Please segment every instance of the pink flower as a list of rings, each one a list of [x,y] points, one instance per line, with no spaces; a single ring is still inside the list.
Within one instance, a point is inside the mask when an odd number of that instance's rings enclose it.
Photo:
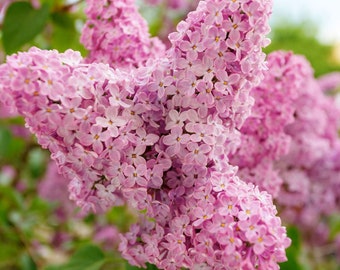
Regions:
[[[264,60],[261,46],[265,45],[264,36],[268,31],[267,18],[270,13],[270,2],[259,1],[259,12],[251,18],[257,23],[248,29],[240,26],[251,24],[241,5],[235,6],[221,0],[201,1],[196,10],[189,14],[187,19],[178,25],[178,32],[170,35],[171,47],[165,54],[155,39],[149,39],[145,22],[138,14],[132,0],[116,0],[105,7],[90,0],[87,11],[88,19],[83,32],[83,40],[90,53],[85,63],[77,58],[66,61],[68,54],[35,50],[8,58],[8,62],[0,67],[0,91],[8,94],[9,104],[16,104],[18,111],[28,119],[27,124],[39,139],[48,145],[61,170],[70,181],[69,187],[72,199],[85,210],[103,210],[125,203],[137,212],[139,225],[133,227],[122,239],[120,249],[122,254],[131,264],[144,267],[147,262],[154,264],[159,268],[171,269],[203,267],[221,269],[225,268],[240,269],[245,260],[253,267],[264,268],[271,262],[277,267],[277,262],[283,259],[288,240],[280,221],[273,222],[276,212],[270,196],[243,182],[238,178],[228,162],[228,156],[240,142],[240,128],[250,111],[253,101],[249,94],[250,89],[256,85],[263,76]],[[36,94],[30,87],[37,87],[40,96],[46,99],[46,106],[56,103],[61,105],[60,118],[64,119],[75,112],[69,112],[74,107],[85,110],[84,117],[74,117],[67,132],[50,132],[48,122],[36,123],[34,116],[38,110]],[[53,93],[41,91],[35,79],[30,86],[14,89],[10,87],[12,80],[7,69],[11,70],[15,78],[25,77],[32,70],[40,70],[41,57],[47,59],[52,58],[60,62],[55,67],[39,74],[39,80],[45,81],[52,76],[54,70],[63,76],[54,76],[53,86],[62,83],[64,87]],[[269,228],[258,235],[263,239],[274,239],[273,245],[258,245],[255,252],[245,232],[239,229],[238,222],[249,220],[255,215],[260,217],[255,225]],[[230,80],[234,74],[236,91],[218,92],[215,85],[219,80],[216,76],[222,69]],[[239,13],[238,31],[226,28],[229,18]],[[68,141],[63,138],[75,130],[77,134]],[[26,63],[24,67],[17,68],[21,59]],[[74,104],[67,103],[76,98],[82,101]],[[48,143],[46,137],[51,137],[56,140]],[[215,187],[222,184],[226,186],[219,190]],[[113,68],[95,61],[109,63]],[[34,55],[40,55],[38,65]]]
[[[165,244],[167,249],[168,249],[172,252],[176,252],[180,253],[184,252],[186,248],[185,243],[185,239],[184,235],[178,234],[178,235],[170,233],[164,237],[165,239],[168,243]]]
[[[146,161],[142,155],[145,153],[146,146],[144,145],[139,145],[135,147],[136,148],[131,147],[124,153],[126,153],[126,157],[128,161],[137,166],[140,164],[145,164],[146,162]]]
[[[212,204],[206,204],[202,203],[202,204],[197,206],[193,211],[194,216],[197,218],[193,223],[193,226],[197,227],[201,225],[204,222],[212,218],[213,214],[213,208]]]
[[[179,47],[185,52],[188,59],[192,60],[192,61],[197,59],[198,55],[198,53],[203,51],[205,49],[203,44],[199,41],[201,41],[201,37],[199,32],[188,32],[188,39],[190,40],[185,40],[180,43]]]
[[[119,134],[118,127],[124,126],[127,122],[127,120],[120,116],[119,115],[119,108],[117,107],[110,107],[106,109],[105,113],[105,117],[97,117],[96,120],[96,124],[101,127],[103,128],[107,128],[107,130],[108,136],[113,137],[117,137]]]
[[[219,81],[215,83],[215,86],[216,90],[222,93],[223,93],[226,91],[230,94],[232,94],[234,90],[233,85],[237,85],[237,84],[239,81],[239,75],[237,74],[232,74],[229,76],[227,72],[221,70],[216,73],[216,77]]]
[[[197,90],[200,92],[197,97],[197,100],[202,103],[210,107],[213,105],[215,100],[214,99],[213,92],[212,94],[213,85],[211,81],[206,82],[204,81],[200,81],[197,87]]]
[[[225,250],[224,251],[227,255],[231,255],[232,254],[240,247],[241,247],[242,243],[241,239],[240,239],[236,236],[234,231],[230,228],[228,227],[223,234],[223,237],[221,234],[221,237],[218,237],[218,242],[221,244],[226,246]]]
[[[153,72],[154,80],[154,81],[148,85],[148,90],[151,92],[157,92],[158,97],[161,98],[164,96],[165,92],[165,88],[171,84],[173,82],[173,78],[170,76],[166,76],[165,78],[163,72],[159,70],[155,70],[154,74]]]
[[[230,228],[234,225],[234,220],[231,215],[226,216],[222,216],[217,214],[215,214],[212,218],[211,222],[206,224],[208,225],[206,226],[208,231],[217,235],[218,235],[219,231],[222,234],[224,234],[228,229],[231,230]]]
[[[187,117],[188,117],[186,112],[180,113],[179,112],[175,110],[170,110],[167,117],[167,122],[165,128],[166,129],[168,130],[173,128],[174,127],[183,127],[184,123],[187,119]]]
[[[88,146],[92,146],[93,150],[98,154],[100,154],[103,150],[103,144],[102,142],[106,141],[109,137],[107,133],[102,132],[102,127],[95,125],[90,128],[90,133],[88,134],[79,134],[78,136],[79,140],[83,145]]]
[[[145,164],[140,164],[135,167],[131,165],[127,165],[123,170],[124,173],[127,178],[123,185],[126,187],[133,187],[136,182],[138,185],[146,187],[148,182],[147,181],[146,177],[145,179],[146,173],[146,168]]]
[[[147,133],[145,129],[141,128],[140,128],[136,130],[136,134],[138,137],[136,143],[140,145],[145,145],[150,146],[154,144],[159,140],[159,136],[155,134],[153,134]]]
[[[190,164],[194,163],[202,165],[205,165],[207,162],[207,153],[209,153],[211,149],[209,145],[203,144],[199,146],[197,143],[193,142],[189,142],[186,147],[187,148],[189,152],[185,157],[184,159],[185,161],[186,162]]]
[[[265,226],[261,226],[255,235],[253,235],[250,239],[250,241],[254,244],[253,249],[255,254],[259,255],[263,253],[265,250],[267,246],[271,246],[274,245],[275,241],[275,240],[273,237],[269,236],[266,235],[267,228]]]
[[[188,143],[190,139],[190,135],[189,134],[185,134],[181,133],[183,132],[181,128],[176,126],[177,127],[172,128],[171,130],[171,134],[168,135],[163,138],[163,143],[168,146],[167,150],[166,151],[170,156],[174,156],[175,154],[179,153],[182,147],[181,146],[182,144],[186,144]]]
[[[221,3],[215,2],[208,2],[207,5],[208,17],[207,15],[206,22],[210,24],[216,23],[217,24],[221,24],[223,20],[223,11],[226,7],[226,3],[224,2],[219,2]]]

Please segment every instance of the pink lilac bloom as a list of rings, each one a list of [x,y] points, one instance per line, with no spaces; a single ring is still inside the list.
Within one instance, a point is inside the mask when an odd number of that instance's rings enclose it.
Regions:
[[[311,68],[300,56],[296,56],[289,52],[278,51],[268,55],[268,70],[265,75],[264,79],[259,86],[252,89],[251,94],[255,101],[251,116],[245,122],[241,129],[241,143],[236,152],[230,156],[231,163],[239,167],[238,175],[244,180],[258,185],[262,190],[266,190],[276,198],[283,183],[283,181],[274,165],[276,161],[288,153],[290,145],[291,137],[285,133],[285,127],[294,121],[295,106],[294,105],[301,92],[301,88],[305,80],[311,76]]]
[[[317,81],[321,89],[326,92],[329,91],[334,90],[339,87],[340,87],[340,72],[333,72],[323,75],[317,79]]]
[[[269,224],[276,224],[268,235],[268,227],[260,225],[264,218],[262,210],[266,201],[271,204],[271,196],[266,193],[261,193],[251,185],[247,185],[235,176],[236,170],[219,159],[227,156],[232,143],[236,146],[239,142],[235,128],[241,126],[248,113],[247,107],[252,106],[252,100],[248,98],[249,87],[258,83],[257,78],[241,73],[250,71],[249,65],[262,59],[259,55],[247,63],[248,54],[240,50],[238,57],[228,57],[226,61],[235,60],[230,66],[226,65],[226,72],[237,75],[238,79],[230,91],[221,90],[221,95],[230,96],[231,105],[223,110],[226,114],[220,114],[215,108],[214,104],[203,107],[196,100],[200,92],[199,81],[217,81],[216,76],[219,67],[207,65],[208,61],[214,63],[215,58],[207,59],[205,53],[210,50],[209,43],[204,41],[206,31],[194,39],[191,34],[209,28],[209,21],[205,20],[206,5],[218,3],[226,14],[230,12],[226,4],[221,1],[200,2],[198,10],[190,14],[187,20],[178,24],[178,32],[169,35],[173,46],[168,53],[173,55],[170,63],[176,70],[173,83],[164,89],[166,95],[161,101],[162,111],[172,115],[161,127],[166,127],[160,134],[159,149],[165,151],[172,159],[172,170],[164,175],[162,189],[156,192],[156,198],[162,198],[160,202],[153,201],[153,213],[158,213],[158,208],[165,205],[170,207],[160,216],[156,214],[152,222],[139,222],[138,231],[130,245],[128,238],[122,237],[120,249],[123,255],[132,265],[145,266],[147,259],[161,269],[176,269],[183,267],[194,269],[199,265],[208,269],[219,269],[227,266],[231,269],[239,269],[245,260],[254,267],[257,262],[265,269],[279,269],[275,261],[285,261],[285,254],[279,251],[290,243],[281,225],[270,218]],[[221,222],[220,226],[230,228],[223,233],[235,232],[228,242],[218,243],[215,228],[210,225],[212,220],[221,219],[213,209],[224,209],[229,197],[234,203],[234,211],[218,211],[218,215],[226,215],[226,223]],[[251,219],[260,227],[256,238],[251,234],[251,239],[245,240],[245,235],[236,230],[238,221]],[[147,235],[154,235],[153,249],[159,250],[155,254],[163,254],[161,259],[147,256],[146,251],[147,242],[141,241],[137,243],[136,239],[142,239]],[[174,236],[172,229],[166,221],[178,217],[178,212],[183,220],[183,229]],[[186,179],[194,167],[203,168],[208,166],[208,172],[204,177],[197,175]],[[237,194],[242,190],[241,186],[254,193],[253,199],[239,199]],[[225,190],[219,189],[214,192],[210,178],[220,178],[224,180],[220,186],[225,186]],[[187,137],[182,136],[198,129],[202,131],[198,134],[202,139],[189,142]],[[173,88],[182,84],[192,85],[190,92],[176,93]],[[206,159],[189,158],[192,152],[198,154],[202,145],[208,152],[204,150]],[[190,65],[182,65],[185,58],[195,61],[195,69],[191,70]],[[271,210],[266,215],[275,217],[276,209],[268,206]],[[248,240],[252,243],[249,251],[243,248]],[[239,257],[226,254],[237,250]],[[211,133],[197,128],[204,125]],[[205,135],[210,135],[212,140],[203,141]],[[177,94],[182,95],[180,101],[174,99]],[[253,215],[262,215],[259,219],[251,218]],[[276,259],[270,255],[275,249]],[[261,76],[262,72],[257,69],[257,75]],[[194,117],[185,117],[184,112]],[[267,43],[264,39],[258,45]],[[192,48],[191,52],[188,48],[188,42]],[[213,84],[210,90],[215,93]],[[213,146],[210,151],[209,141]],[[182,252],[174,253],[174,249]],[[249,24],[247,30],[252,29]],[[201,43],[209,47],[202,47]],[[231,49],[230,53],[237,53]],[[191,81],[185,82],[188,77]],[[262,66],[257,63],[257,68]],[[173,126],[174,122],[179,124]]]
[[[145,64],[150,59],[159,57],[163,55],[165,48],[161,41],[157,37],[150,38],[148,31],[148,27],[146,22],[138,12],[134,0],[87,0],[87,6],[86,10],[87,20],[82,32],[81,41],[87,50],[89,50],[89,54],[87,58],[87,62],[97,62],[106,63],[113,67],[120,68],[126,68],[137,67]]]
[[[64,53],[45,51],[34,48],[25,53],[19,53],[8,57],[6,64],[0,66],[0,91],[8,93],[5,101],[15,105],[19,113],[25,116],[27,125],[44,148],[48,148],[60,171],[69,182],[68,187],[70,197],[84,212],[93,211],[102,212],[114,206],[126,203],[140,214],[140,223],[133,226],[127,234],[121,236],[120,252],[132,265],[145,266],[146,261],[164,269],[195,268],[199,265],[208,269],[240,269],[244,263],[261,269],[279,269],[278,262],[286,260],[284,249],[290,244],[269,194],[258,190],[254,185],[243,182],[235,174],[237,169],[228,163],[228,154],[240,144],[240,128],[249,115],[253,100],[249,95],[250,90],[258,85],[265,69],[263,47],[268,43],[265,35],[269,32],[268,17],[271,12],[271,1],[258,1],[251,19],[244,9],[251,1],[242,1],[236,6],[234,2],[227,3],[221,0],[201,1],[196,11],[189,14],[187,20],[180,23],[176,32],[169,35],[172,46],[166,53],[166,57],[156,59],[150,58],[145,66],[137,58],[132,61],[131,69],[114,69],[110,65],[96,62],[85,63],[79,54],[69,50]],[[224,23],[236,14],[242,22],[238,35],[239,42],[252,43],[251,47],[224,48],[229,54],[209,54],[217,45],[209,42],[212,34],[207,29],[216,28],[222,35],[220,43],[227,45],[230,33]],[[218,81],[217,74],[224,71],[232,78],[230,89],[214,89]],[[256,237],[239,229],[238,222],[250,219],[258,228]],[[111,1],[107,7],[93,5],[88,8],[107,12],[101,18],[111,18]],[[194,69],[179,64],[179,59],[195,60]],[[191,33],[198,33],[192,49],[196,53],[188,53],[186,43],[194,41]],[[45,117],[43,121],[37,121],[36,114],[40,114],[45,105],[45,112],[56,117]],[[216,15],[216,7],[220,13],[221,24],[217,24],[211,17]],[[200,85],[209,86],[204,90],[214,99],[199,96],[203,90]],[[211,222],[221,224],[220,235],[216,235],[216,225],[212,226]],[[52,79],[51,85],[59,86],[53,91],[45,86]],[[190,92],[177,89],[187,85],[191,85]],[[226,205],[232,201],[232,211],[226,211]],[[223,97],[229,102],[214,105]],[[154,93],[158,84],[163,94]],[[68,125],[68,133],[63,126],[66,118]],[[217,241],[221,237],[229,237],[228,241]],[[72,141],[64,139],[73,133]],[[182,230],[178,230],[178,223],[184,224]],[[176,225],[170,221],[180,217]]]
[[[258,264],[261,269],[280,269],[275,262],[282,261],[286,259],[283,249],[287,247],[290,243],[284,228],[280,224],[280,219],[275,217],[276,209],[272,204],[272,198],[268,193],[259,191],[252,185],[239,180],[235,175],[232,181],[228,174],[227,189],[234,191],[234,207],[239,211],[231,212],[217,210],[224,208],[224,201],[231,197],[227,191],[219,192],[212,192],[210,196],[214,197],[214,201],[210,203],[195,198],[195,190],[184,194],[170,205],[171,209],[167,216],[174,221],[165,226],[155,221],[144,221],[139,223],[137,232],[132,239],[128,240],[127,235],[122,237],[120,248],[121,253],[131,264],[144,266],[146,249],[150,240],[143,240],[148,236],[152,236],[153,246],[156,254],[163,254],[163,257],[149,257],[149,261],[161,269],[177,269],[184,267],[191,269],[200,269],[197,267],[204,267],[201,269],[243,269],[242,264],[247,261],[253,270]],[[251,212],[248,219],[241,221],[242,205],[244,201],[254,206],[247,210]],[[211,185],[208,177],[201,181],[201,185],[207,186]],[[142,253],[138,256],[131,250],[136,248],[136,244]],[[180,216],[174,217],[172,210],[180,211]],[[175,206],[181,204],[180,209]],[[222,178],[227,176],[221,174]]]
[[[278,170],[280,176],[283,180],[283,187],[280,191],[277,197],[277,203],[281,209],[282,217],[288,222],[295,224],[303,229],[304,233],[311,242],[320,243],[327,241],[328,235],[328,226],[321,220],[326,220],[329,215],[339,212],[339,197],[340,169],[339,165],[340,149],[340,143],[338,132],[340,125],[339,119],[340,109],[333,96],[327,96],[317,81],[312,74],[305,80],[299,96],[295,103],[294,121],[285,127],[285,133],[292,138],[288,153],[277,161],[275,166]]]
[[[340,108],[336,103],[334,97],[326,96],[318,81],[314,78],[312,69],[306,59],[288,52],[275,52],[268,55],[268,71],[260,85],[252,90],[252,95],[255,101],[251,116],[247,119],[241,129],[241,143],[236,152],[230,155],[231,164],[239,166],[239,170],[237,174],[241,179],[255,184],[275,197],[283,218],[285,222],[293,224],[301,228],[307,239],[311,242],[321,243],[327,241],[328,235],[328,226],[319,220],[325,220],[330,214],[338,212],[340,174],[338,161],[340,140],[337,132],[340,126],[338,118]],[[246,223],[240,226],[247,227]]]
[[[107,225],[108,224],[103,225],[98,222],[95,229],[95,233],[93,237],[94,242],[99,244],[107,250],[110,251],[118,245],[119,239],[119,233],[118,229],[111,224]]]
[[[50,161],[48,164],[45,175],[44,176],[39,183],[37,188],[39,196],[47,201],[51,202],[58,203],[58,205],[55,211],[56,216],[60,221],[64,221],[75,214],[76,208],[73,202],[69,198],[67,187],[69,180],[59,174],[57,165],[54,161]]]
[[[153,29],[162,42],[169,48],[172,44],[169,42],[168,35],[176,30],[176,26],[178,22],[185,18],[186,14],[196,9],[196,8],[200,0],[145,0],[136,3],[139,3],[141,7],[141,11],[153,9],[153,10],[157,15],[157,29]]]

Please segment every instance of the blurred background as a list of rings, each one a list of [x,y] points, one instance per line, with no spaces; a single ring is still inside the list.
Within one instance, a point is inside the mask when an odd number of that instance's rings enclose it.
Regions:
[[[339,70],[340,60],[340,18],[339,14],[340,6],[340,2],[336,0],[313,1],[303,0],[275,0],[273,7],[273,13],[270,21],[272,27],[272,31],[270,35],[273,43],[266,49],[270,51],[279,49],[292,50],[296,53],[305,55],[314,67],[316,76],[332,71]]]

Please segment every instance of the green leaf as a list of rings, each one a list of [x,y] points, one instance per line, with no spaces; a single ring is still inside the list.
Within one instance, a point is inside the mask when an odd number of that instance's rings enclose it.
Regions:
[[[74,18],[73,19],[71,15],[70,17],[70,14],[63,12],[54,12],[51,14],[51,18],[54,23],[59,26],[64,28],[68,28],[75,29]]]
[[[126,206],[116,206],[118,207],[114,207],[107,213],[107,217],[108,221],[118,227],[120,231],[127,231],[130,225],[136,221],[136,217],[132,214]]]
[[[34,9],[32,5],[28,2],[23,2],[13,2],[8,8],[4,18],[3,27],[3,45],[6,53],[9,54],[13,53],[20,49],[24,44],[30,41],[43,30],[47,22],[49,15],[49,9],[48,5],[44,5],[39,9]]]
[[[0,126],[0,160],[6,157],[7,157],[9,149],[9,145],[12,139],[12,136],[10,130],[6,127]]]
[[[330,217],[329,222],[330,234],[330,238],[333,239],[340,233],[340,216],[338,215],[333,215],[331,216]]]
[[[57,50],[62,52],[68,49],[71,49],[75,50],[80,51],[82,55],[86,55],[86,50],[80,42],[80,34],[77,30],[75,25],[76,23],[76,18],[70,14],[63,12],[56,12],[51,14],[51,18],[53,23],[52,34],[50,44],[51,48],[57,49]]]
[[[14,164],[19,162],[21,156],[25,149],[25,141],[21,138],[14,137],[11,132],[6,126],[0,125],[0,163],[10,163]]]
[[[287,259],[289,259],[285,262],[280,264],[280,269],[283,270],[293,270],[291,269],[298,270],[302,270],[304,269],[301,264],[299,260],[299,256],[301,253],[301,240],[299,232],[297,228],[292,226],[291,226],[287,228],[287,234],[289,238],[291,238],[292,242],[291,246],[286,250]]]
[[[35,148],[29,152],[28,157],[28,166],[30,174],[30,176],[36,179],[43,176],[44,173],[46,168],[46,160],[48,160],[48,153],[44,150],[40,148]]]
[[[105,258],[104,254],[98,247],[91,245],[81,247],[78,251],[76,251],[68,263],[60,266],[50,266],[45,269],[48,270],[56,270],[54,269],[63,270],[97,270],[101,269],[101,268],[105,262]]]
[[[37,270],[37,266],[36,265],[30,256],[26,253],[25,253],[20,257],[20,261],[21,269],[24,270]]]
[[[17,268],[16,268],[18,260],[15,258],[17,258],[19,253],[20,253],[20,246],[16,243],[11,241],[11,242],[4,241],[3,237],[0,242],[0,269],[19,269]],[[12,233],[16,233],[13,230]]]

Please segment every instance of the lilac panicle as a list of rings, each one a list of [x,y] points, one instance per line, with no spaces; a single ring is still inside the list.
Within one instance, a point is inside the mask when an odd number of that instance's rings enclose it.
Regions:
[[[275,162],[288,153],[290,146],[291,137],[285,133],[285,127],[294,122],[295,103],[302,92],[303,83],[312,76],[312,70],[310,66],[301,56],[297,56],[290,52],[277,51],[268,55],[268,69],[263,80],[260,85],[251,90],[251,95],[255,101],[251,116],[248,117],[241,129],[241,143],[236,152],[231,154],[231,163],[239,167],[238,175],[244,180],[258,185],[261,189],[269,192],[272,196],[277,197],[283,183],[282,179],[275,167]]]
[[[69,181],[70,198],[86,211],[103,211],[116,205],[127,203],[141,214],[141,224],[133,226],[129,232],[122,236],[121,253],[131,264],[143,266],[148,262],[156,264],[161,269],[172,269],[188,268],[223,269],[226,265],[231,269],[249,268],[278,269],[277,263],[286,260],[284,251],[290,242],[273,205],[270,195],[242,181],[236,175],[237,168],[228,164],[228,155],[238,147],[240,140],[239,129],[249,115],[253,101],[248,92],[259,83],[265,69],[264,58],[261,48],[269,43],[264,36],[269,32],[268,19],[271,9],[271,1],[235,1],[209,0],[200,2],[197,10],[189,14],[187,20],[179,23],[177,32],[170,35],[172,46],[162,57],[156,59],[149,56],[147,62],[134,55],[120,66],[113,61],[89,60],[85,63],[78,53],[70,50],[61,53],[33,48],[27,53],[21,53],[8,57],[6,64],[0,66],[0,92],[4,94],[5,103],[15,106],[20,114],[24,115],[27,125],[43,147],[49,149],[61,172]],[[102,51],[98,46],[92,53],[101,52],[107,59],[111,59],[110,51]],[[98,8],[110,8],[120,1]],[[121,29],[119,24],[112,29]]]
[[[241,143],[236,152],[230,155],[231,164],[239,166],[238,176],[245,181],[258,185],[260,189],[268,191],[276,200],[284,220],[301,228],[309,240],[319,243],[326,241],[328,236],[327,225],[319,221],[338,211],[340,172],[338,159],[340,142],[337,131],[340,127],[338,117],[340,110],[333,96],[325,96],[325,91],[334,89],[337,85],[337,72],[316,80],[309,62],[303,57],[287,52],[275,52],[268,55],[268,69],[263,80],[259,86],[254,88],[251,93],[255,101],[251,116],[245,122],[241,129]]]
[[[331,214],[339,211],[340,188],[339,190],[340,176],[339,158],[340,148],[340,141],[338,131],[340,127],[339,114],[340,116],[340,108],[333,96],[326,95],[324,91],[329,87],[323,87],[317,79],[312,75],[307,77],[301,89],[301,92],[295,103],[294,121],[285,127],[285,133],[291,137],[291,142],[289,152],[277,162],[276,166],[283,180],[283,187],[277,197],[277,201],[282,209],[282,216],[287,221],[293,223],[302,228],[304,232],[308,235],[308,239],[321,243],[327,239],[328,233],[324,222],[319,222]],[[320,231],[321,235],[316,233]]]
[[[87,59],[88,62],[97,62],[106,63],[115,68],[125,68],[138,67],[146,64],[147,60],[151,58],[157,58],[164,55],[165,47],[157,37],[151,38],[148,32],[148,27],[146,22],[138,12],[134,0],[86,0],[87,6],[86,10],[87,20],[82,32],[81,41],[85,47],[89,52]]]
[[[317,79],[318,83],[321,88],[321,90],[326,92],[329,91],[334,90],[340,87],[340,72],[332,72],[322,76]]]

